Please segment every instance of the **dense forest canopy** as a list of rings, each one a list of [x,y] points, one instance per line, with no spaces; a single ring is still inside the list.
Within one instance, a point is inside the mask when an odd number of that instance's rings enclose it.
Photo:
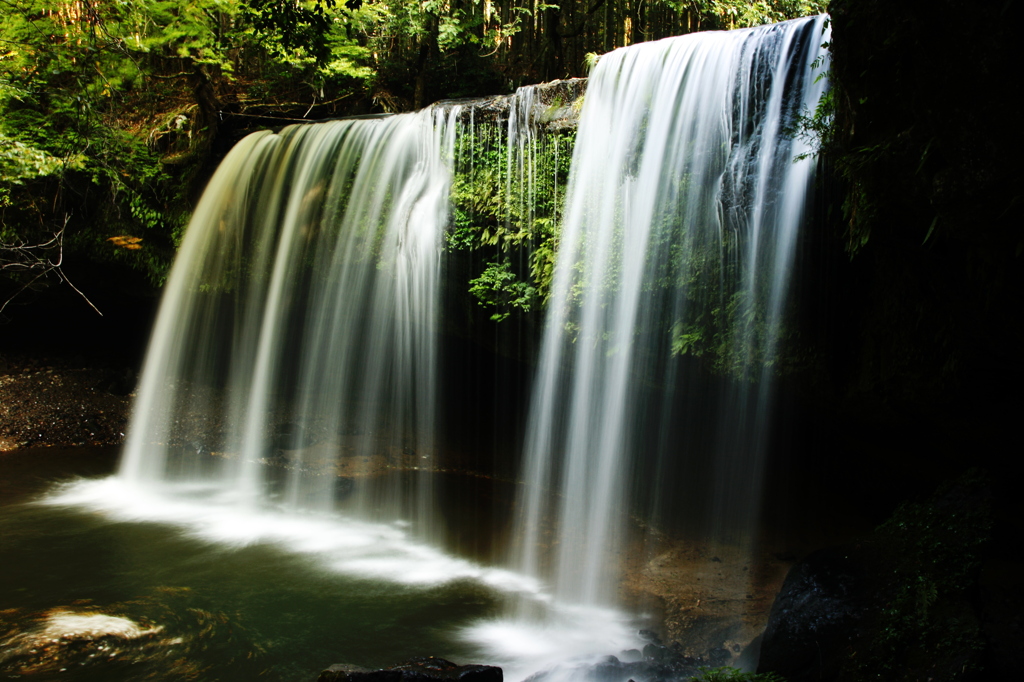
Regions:
[[[248,131],[300,121],[367,113],[408,111],[440,99],[508,93],[520,85],[585,74],[592,55],[635,42],[701,30],[741,27],[824,11],[824,3],[811,0],[583,0],[555,4],[520,0],[310,0],[295,2],[224,0],[0,0],[0,324],[31,308],[37,292],[73,296],[75,305],[93,315],[74,287],[87,297],[108,279],[107,290],[156,290],[163,281],[199,193],[221,155]],[[1004,121],[1013,90],[1019,89],[1011,35],[1017,4],[991,0],[963,24],[947,20],[967,10],[964,0],[943,0],[938,12],[922,1],[833,0],[829,7],[834,23],[830,96],[804,129],[818,136],[833,181],[825,191],[829,226],[817,232],[834,261],[814,266],[840,280],[807,285],[821,294],[808,311],[804,338],[836,357],[828,384],[848,386],[850,391],[935,395],[967,373],[995,377],[1004,368],[1019,368],[1020,315],[999,313],[1016,307],[1022,290],[1019,169],[1014,165],[1022,134]],[[489,268],[465,273],[466,290],[503,310],[539,308],[552,254],[534,255],[512,282],[505,247],[484,224],[463,224],[458,205],[481,203],[457,177],[453,237]],[[557,205],[542,211],[544,245],[557,243]]]
[[[296,2],[244,0],[0,0],[0,227],[1,307],[19,292],[66,279],[62,268],[70,260],[123,265],[144,272],[154,285],[162,282],[199,190],[218,154],[244,131],[293,121],[420,108],[438,99],[503,93],[523,84],[586,74],[587,55],[642,41],[695,31],[750,26],[823,11],[824,3],[813,0],[589,0],[554,4],[531,0],[308,0]]]

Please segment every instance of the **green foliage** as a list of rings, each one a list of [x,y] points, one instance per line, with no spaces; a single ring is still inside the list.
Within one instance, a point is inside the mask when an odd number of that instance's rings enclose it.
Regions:
[[[57,174],[65,168],[65,161],[24,143],[0,134],[0,180],[4,185],[17,184],[23,184],[28,180]],[[71,168],[81,167],[83,161],[81,157],[69,160],[68,164]]]
[[[239,11],[240,3],[235,0],[191,0],[184,2],[172,0],[149,0],[130,4],[125,25],[115,25],[105,22],[104,30],[122,43],[124,50],[138,53],[137,60],[144,54],[161,54],[229,71],[234,67],[228,52],[235,46],[230,33],[223,30],[225,23],[230,22]]]
[[[0,140],[8,158],[1,171],[4,183],[10,183],[3,220],[5,232],[22,243],[40,243],[60,232],[65,254],[77,254],[99,260],[126,261],[145,270],[155,282],[161,281],[172,253],[166,234],[184,219],[186,206],[180,202],[159,159],[138,131],[146,57],[155,44],[146,32],[170,3],[63,3],[56,6],[25,0],[6,3],[18,10],[0,24],[0,40],[10,49],[0,63],[1,93]],[[125,248],[109,242],[109,236],[158,231],[157,239]],[[179,55],[191,52],[208,57],[194,35],[177,29]],[[176,13],[185,14],[191,6],[184,5]]]
[[[519,279],[512,270],[510,261],[507,259],[501,262],[490,262],[481,275],[470,281],[470,293],[478,299],[480,305],[492,307],[498,310],[489,318],[497,323],[508,318],[513,308],[529,312],[536,299],[536,291],[534,287]]]
[[[783,677],[774,672],[763,673],[745,672],[738,669],[726,666],[717,668],[705,667],[700,668],[701,674],[699,677],[692,677],[693,682],[785,682]]]
[[[548,299],[553,275],[562,205],[575,136],[575,130],[545,131],[527,137],[524,146],[508,147],[505,122],[485,122],[477,124],[472,136],[462,137],[452,192],[453,222],[446,236],[448,248],[454,250],[478,250],[492,255],[484,271],[470,282],[470,291],[482,305],[494,308],[491,320],[502,322],[515,310],[526,312],[540,309]],[[526,264],[521,273],[512,268],[513,262]]]
[[[708,0],[701,5],[707,14],[717,17],[730,28],[748,27],[781,21],[789,18],[824,13],[826,3],[806,0],[758,0],[751,2],[743,0]]]
[[[370,79],[366,49],[346,35],[353,12],[332,13],[333,3],[246,3],[239,0],[136,0],[128,2],[46,3],[36,0],[4,0],[5,14],[0,26],[0,171],[4,243],[44,243],[60,230],[65,258],[85,258],[101,262],[122,262],[144,271],[155,285],[162,282],[188,219],[189,208],[225,109],[247,105],[250,93],[257,93],[263,107],[273,106],[277,93],[294,91],[296,82],[321,94],[328,86],[339,92]]]
[[[823,14],[826,10],[827,2],[820,2],[816,0],[666,0],[665,4],[681,13],[691,12],[695,17],[699,27],[695,30],[733,29],[756,26],[814,14]]]
[[[245,12],[251,19],[253,27],[260,36],[269,40],[279,55],[288,55],[294,52],[305,52],[319,65],[323,65],[331,60],[330,32],[335,18],[330,14],[336,5],[335,0],[315,0],[309,3],[295,2],[281,2],[274,0],[249,0],[245,7]]]

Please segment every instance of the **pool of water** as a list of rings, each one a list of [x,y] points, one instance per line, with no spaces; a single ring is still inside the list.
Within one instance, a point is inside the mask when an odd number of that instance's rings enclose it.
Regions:
[[[25,679],[120,680],[315,680],[319,671],[335,662],[383,668],[417,656],[437,655],[461,663],[490,663],[505,666],[507,679],[519,679],[568,657],[587,657],[637,646],[634,627],[622,614],[560,612],[540,623],[523,623],[503,616],[515,594],[544,602],[542,589],[523,576],[417,542],[399,525],[370,524],[336,516],[297,516],[269,510],[241,514],[212,490],[190,489],[141,493],[127,488],[111,474],[117,454],[111,451],[42,451],[0,454],[0,676]]]

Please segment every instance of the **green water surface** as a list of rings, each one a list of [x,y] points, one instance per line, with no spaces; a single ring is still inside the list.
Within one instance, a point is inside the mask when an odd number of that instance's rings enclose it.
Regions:
[[[336,574],[318,564],[313,557],[291,554],[268,544],[228,548],[189,537],[173,526],[153,523],[118,522],[85,510],[40,505],[33,502],[61,479],[73,475],[97,476],[111,473],[116,455],[112,450],[39,450],[0,454],[0,678],[38,680],[315,680],[320,670],[335,662],[371,667],[395,665],[415,656],[437,655],[461,663],[482,662],[472,646],[458,638],[462,625],[497,613],[500,598],[492,591],[466,579],[428,588]],[[104,615],[128,619],[144,633],[136,636],[70,635],[55,637],[46,627],[65,614]]]

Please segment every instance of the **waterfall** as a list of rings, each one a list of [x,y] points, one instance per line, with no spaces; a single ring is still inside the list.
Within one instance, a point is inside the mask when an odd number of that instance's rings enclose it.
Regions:
[[[339,121],[254,134],[235,145],[204,192],[170,275],[144,367],[118,480],[135,488],[214,500],[260,525],[267,519],[250,511],[347,512],[328,534],[349,521],[411,522],[418,545],[400,550],[377,528],[332,545],[331,564],[400,581],[428,573],[430,585],[463,576],[523,595],[516,620],[479,625],[468,637],[521,663],[523,677],[569,652],[608,653],[637,645],[618,595],[626,557],[637,555],[644,528],[677,522],[698,537],[751,550],[776,402],[776,377],[788,337],[789,279],[816,163],[796,131],[799,115],[813,111],[826,86],[818,77],[827,21],[821,16],[752,29],[688,35],[624,48],[602,56],[587,85],[566,191],[561,190],[570,135],[544,137],[538,92],[525,88],[508,101],[505,118],[483,105],[449,102],[415,114]],[[425,545],[444,539],[431,481],[448,464],[437,456],[441,252],[445,245],[493,257],[484,267],[539,289],[553,266],[551,290],[515,303],[522,310],[548,300],[527,425],[511,560],[518,574],[435,558],[424,572]],[[302,538],[300,552],[321,548],[324,538],[295,532],[309,517],[287,513],[287,523],[257,537]],[[525,248],[538,234],[546,238],[543,258]],[[495,352],[529,346],[518,333]],[[381,573],[382,556],[389,552],[405,558]],[[540,608],[557,616],[536,628]]]
[[[119,475],[137,486],[206,485],[243,508],[272,504],[290,509],[324,511],[343,503],[352,511],[378,520],[411,519],[423,538],[436,533],[428,474],[433,466],[436,411],[436,336],[441,239],[448,220],[449,170],[458,113],[457,108],[390,117],[346,120],[252,134],[236,145],[218,169],[194,214],[169,278],[148,351]],[[422,472],[413,479],[386,475],[399,470]]]
[[[750,544],[760,501],[760,485],[773,405],[773,376],[785,325],[789,273],[815,164],[806,145],[792,134],[799,114],[813,111],[825,85],[816,78],[825,20],[819,17],[745,30],[695,34],[631,46],[602,56],[588,83],[573,159],[556,268],[529,417],[515,562],[523,572],[549,581],[557,602],[608,607],[616,604],[622,557],[630,551],[625,520],[630,513],[655,518],[681,495],[702,497],[705,536]],[[710,364],[724,377],[711,384],[702,378]]]

